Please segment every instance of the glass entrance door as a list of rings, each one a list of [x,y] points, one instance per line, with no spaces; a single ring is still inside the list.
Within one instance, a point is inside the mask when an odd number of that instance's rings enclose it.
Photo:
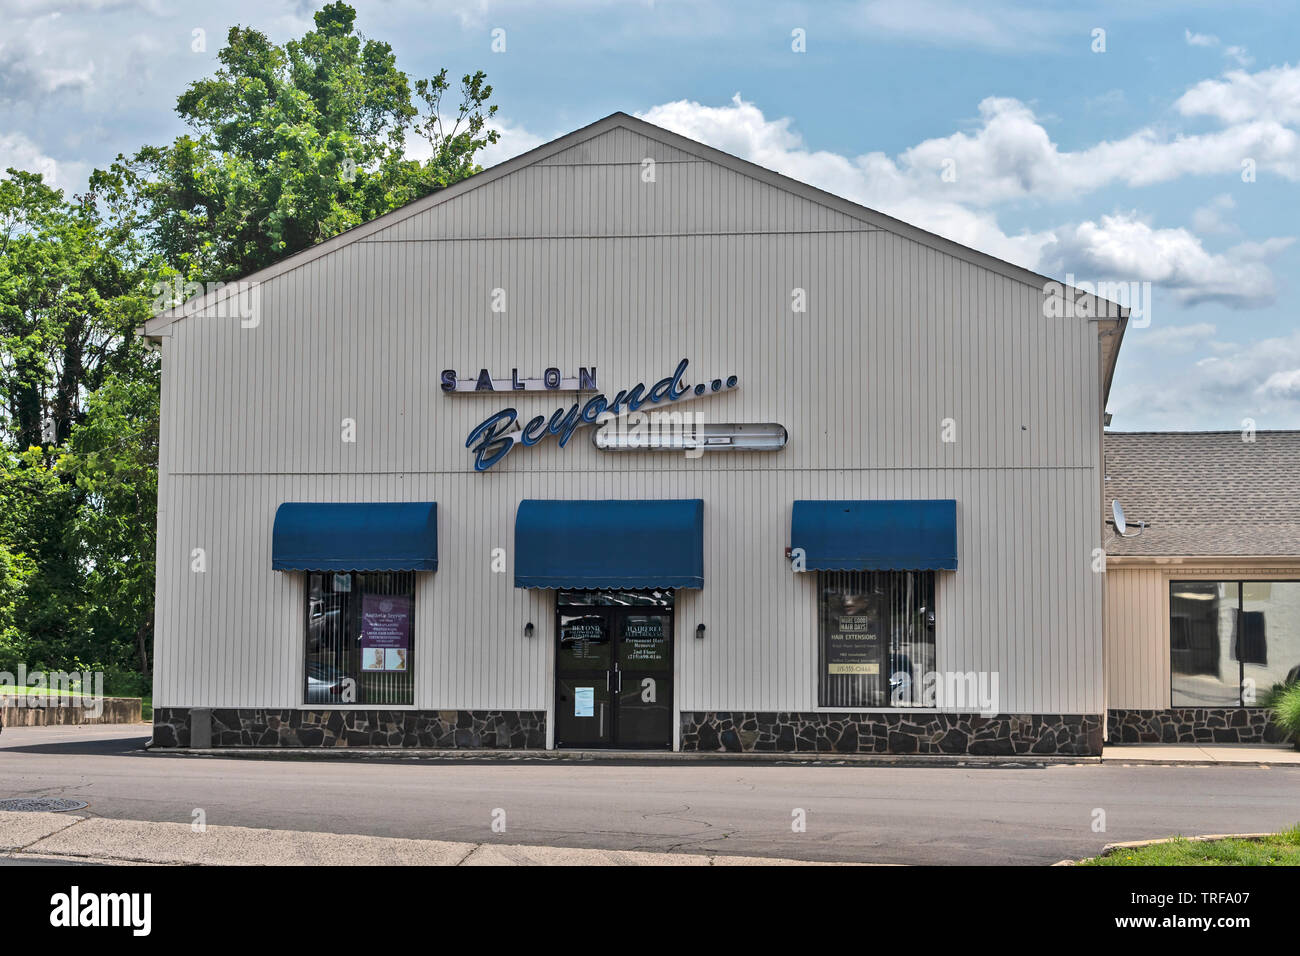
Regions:
[[[672,749],[672,678],[672,596],[670,592],[561,592],[557,612],[556,693],[556,747],[607,747],[633,749]]]

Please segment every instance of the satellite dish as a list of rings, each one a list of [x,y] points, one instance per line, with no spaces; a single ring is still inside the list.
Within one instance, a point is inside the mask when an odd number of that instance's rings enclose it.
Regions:
[[[1112,499],[1112,510],[1114,526],[1118,535],[1122,537],[1133,537],[1141,535],[1145,528],[1145,522],[1139,522],[1137,531],[1131,534],[1128,533],[1128,526],[1123,508],[1117,499]]]

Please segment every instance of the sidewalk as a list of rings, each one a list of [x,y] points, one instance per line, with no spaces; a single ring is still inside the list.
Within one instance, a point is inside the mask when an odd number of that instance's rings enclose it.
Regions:
[[[204,832],[195,832],[189,824],[115,820],[62,813],[0,812],[0,866],[7,862],[161,865],[298,865],[331,866],[365,865],[498,866],[544,865],[561,866],[722,866],[839,865],[775,858],[685,854],[518,845],[505,843],[471,843],[248,828],[232,826],[208,826]]]
[[[1300,750],[1285,744],[1128,744],[1105,746],[1101,762],[1114,764],[1199,765],[1245,764],[1250,765],[1300,765]]]
[[[501,763],[506,762],[538,762],[654,764],[658,763],[697,764],[719,763],[847,766],[852,765],[877,765],[907,767],[1013,767],[1101,763],[1097,756],[925,754],[892,754],[813,752],[697,752],[630,750],[577,750],[362,748],[357,747],[309,748],[272,747],[176,748],[148,747],[148,753],[171,756],[288,760],[343,760],[350,759],[400,761],[404,760]]]

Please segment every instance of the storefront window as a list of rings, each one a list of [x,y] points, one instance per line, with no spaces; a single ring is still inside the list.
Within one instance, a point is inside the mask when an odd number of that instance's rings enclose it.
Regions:
[[[1300,581],[1172,581],[1170,597],[1171,698],[1173,707],[1249,706],[1276,685],[1300,679]]]
[[[935,671],[934,580],[933,572],[821,572],[819,581],[820,705],[831,707],[901,707],[924,706],[924,676]]]
[[[310,572],[308,576],[305,657],[305,704],[413,705],[413,641],[415,572]]]
[[[1300,680],[1300,581],[1253,582],[1242,582],[1242,629],[1239,653],[1242,666],[1243,687],[1252,688],[1257,698],[1280,685]]]
[[[1173,705],[1186,707],[1237,706],[1240,699],[1239,670],[1234,651],[1234,629],[1239,597],[1237,582],[1217,581],[1171,581],[1170,604],[1170,644]]]

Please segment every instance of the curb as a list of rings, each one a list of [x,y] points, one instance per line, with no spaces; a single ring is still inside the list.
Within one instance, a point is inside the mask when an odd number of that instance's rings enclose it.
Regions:
[[[1213,834],[1184,837],[1179,836],[1144,840],[1119,842],[1107,844],[1093,857],[1082,858],[1078,860],[1068,859],[1059,861],[1051,866],[1076,866],[1085,859],[1105,857],[1122,850],[1145,848],[1145,847],[1182,841],[1195,843],[1208,842],[1215,842],[1228,839],[1247,840],[1255,841],[1275,836],[1275,833],[1238,833],[1234,834]]]
[[[752,753],[711,752],[707,753],[612,751],[559,751],[457,750],[330,748],[185,748],[147,747],[148,753],[179,757],[230,757],[248,759],[322,760],[337,759],[448,762],[474,761],[504,763],[612,763],[653,765],[668,764],[683,765],[717,763],[840,766],[867,765],[913,767],[951,767],[1008,769],[1101,763],[1102,758],[1095,756],[1015,756],[851,754]]]

